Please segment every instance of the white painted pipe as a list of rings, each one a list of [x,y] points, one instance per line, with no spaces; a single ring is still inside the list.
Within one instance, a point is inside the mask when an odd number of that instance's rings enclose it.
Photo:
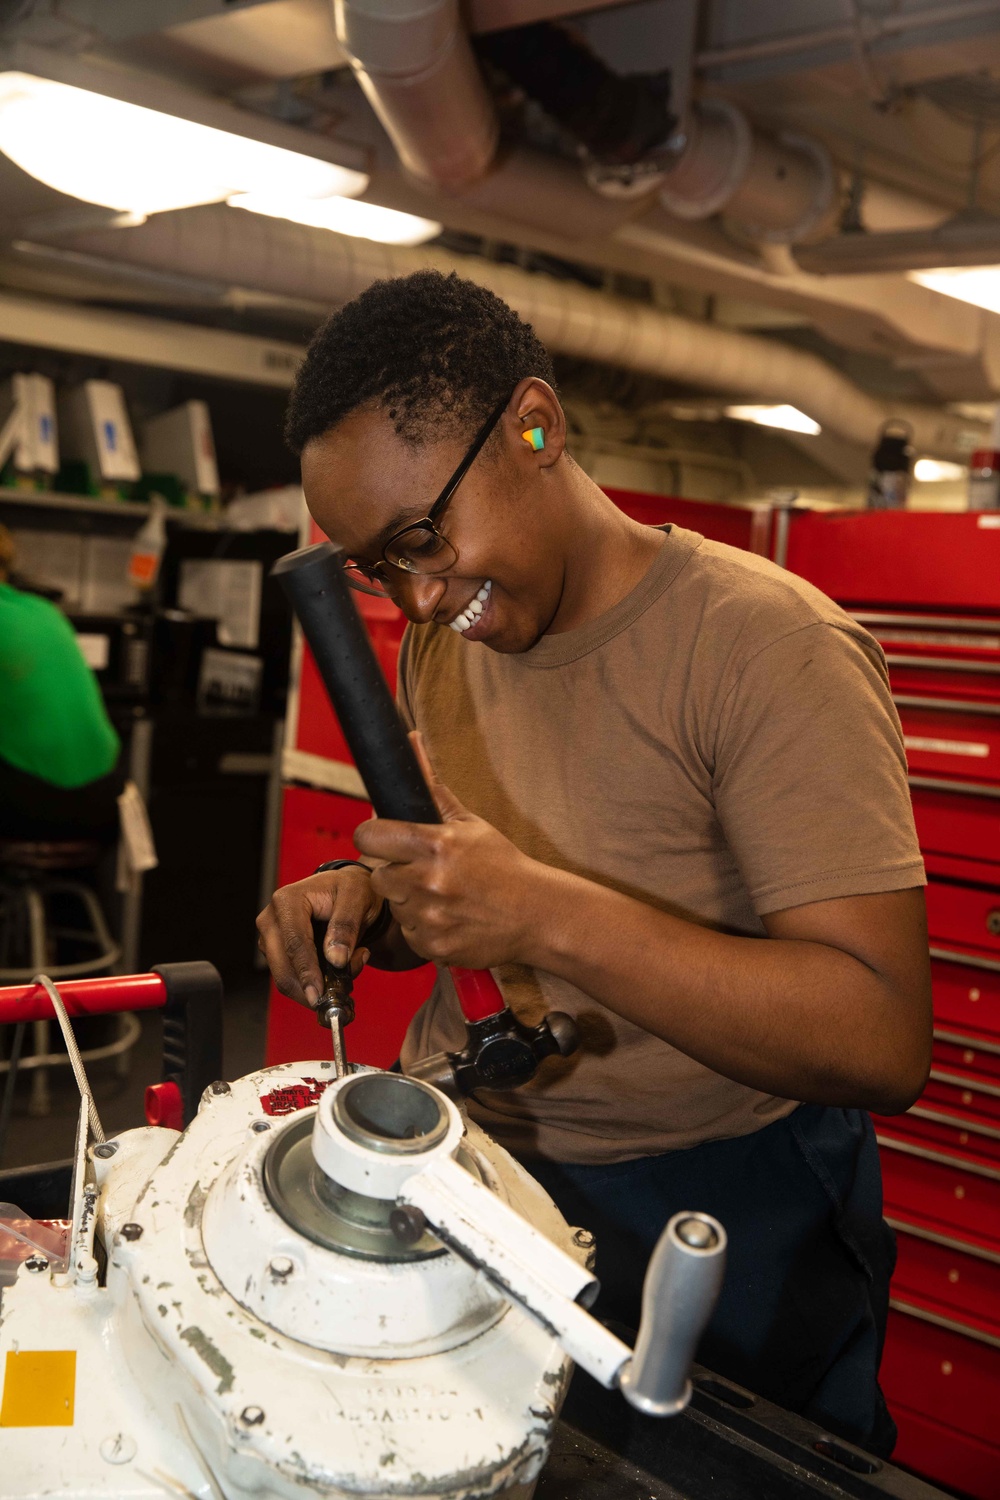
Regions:
[[[154,216],[139,228],[78,237],[74,247],[119,260],[209,280],[237,280],[243,286],[335,306],[350,300],[377,279],[405,275],[424,267],[453,271],[493,290],[529,322],[549,349],[763,402],[797,406],[834,434],[867,449],[873,446],[882,423],[890,416],[905,418],[913,428],[916,451],[941,457],[965,455],[974,425],[941,409],[907,404],[885,404],[865,392],[818,356],[772,340],[693,320],[530,271],[424,247],[412,249],[350,238],[284,221],[250,215],[221,206],[210,206]]]
[[[337,36],[368,99],[389,136],[405,169],[418,179],[452,192],[484,177],[495,154],[499,129],[495,106],[481,74],[459,14],[457,0],[333,0]]]

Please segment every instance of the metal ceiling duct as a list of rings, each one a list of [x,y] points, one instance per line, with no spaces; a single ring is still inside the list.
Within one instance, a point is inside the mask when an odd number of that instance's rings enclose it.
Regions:
[[[991,265],[1000,263],[1000,217],[982,215],[955,217],[936,229],[882,233],[845,233],[819,244],[795,249],[796,260],[803,269],[818,274],[869,274],[947,267]]]
[[[460,19],[457,0],[333,0],[337,36],[370,103],[389,136],[405,169],[418,179],[452,192],[484,177],[496,151],[499,129],[496,111]]]
[[[73,247],[118,260],[207,280],[238,279],[243,286],[333,306],[345,302],[379,278],[404,275],[426,266],[463,275],[489,288],[515,308],[552,350],[714,390],[798,406],[831,432],[868,449],[889,416],[904,417],[912,426],[917,451],[946,457],[967,453],[976,425],[941,410],[906,404],[888,406],[866,393],[821,358],[778,342],[675,316],[641,302],[608,296],[573,283],[470,256],[454,255],[428,248],[408,249],[343,237],[284,221],[240,215],[219,205],[152,217],[140,228],[76,236]]]
[[[687,145],[659,186],[660,201],[669,212],[683,219],[700,220],[721,212],[752,239],[769,243],[798,244],[828,233],[834,226],[839,208],[838,182],[828,152],[816,139],[788,133],[771,139],[752,128],[743,113],[727,101],[710,99],[692,108],[687,125]]]

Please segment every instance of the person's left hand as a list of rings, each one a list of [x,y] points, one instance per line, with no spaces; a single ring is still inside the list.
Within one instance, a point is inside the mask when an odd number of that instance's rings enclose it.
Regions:
[[[361,854],[387,863],[373,871],[372,890],[389,900],[406,942],[420,956],[451,967],[486,968],[509,962],[523,962],[528,935],[539,914],[538,887],[546,868],[522,853],[492,825],[467,810],[436,777],[418,733],[410,735],[443,822],[435,826],[377,818],[361,824],[355,832],[355,845]]]

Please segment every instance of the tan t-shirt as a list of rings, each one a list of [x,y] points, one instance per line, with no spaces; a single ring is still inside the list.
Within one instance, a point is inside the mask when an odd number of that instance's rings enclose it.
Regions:
[[[879,644],[814,587],[765,560],[674,526],[640,585],[612,609],[582,628],[543,637],[529,652],[505,656],[435,625],[406,630],[400,660],[400,704],[405,717],[422,731],[438,774],[466,806],[496,826],[526,854],[697,922],[740,934],[763,935],[762,914],[820,900],[920,886],[925,879],[911,813],[901,733]],[[555,976],[513,964],[496,972],[509,1005],[530,1023],[552,1008],[575,1015],[583,1042],[572,1059],[548,1059],[531,1083],[512,1092],[484,1091],[471,1103],[471,1114],[499,1141],[520,1154],[577,1163],[609,1163],[751,1132],[790,1112],[796,1105],[723,1078]],[[446,970],[406,1035],[402,1062],[463,1044],[464,1033],[454,989]]]

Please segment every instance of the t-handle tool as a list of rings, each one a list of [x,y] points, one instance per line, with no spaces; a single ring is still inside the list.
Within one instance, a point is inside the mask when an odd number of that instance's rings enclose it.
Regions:
[[[281,557],[273,569],[297,616],[377,816],[420,823],[440,823],[440,817],[355,605],[343,572],[344,550],[324,542]],[[420,1064],[420,1074],[451,1094],[466,1093],[478,1087],[511,1088],[529,1080],[544,1056],[573,1053],[578,1042],[574,1020],[561,1013],[552,1013],[533,1029],[522,1025],[505,1004],[501,991],[489,971],[457,968],[451,971],[467,1027],[467,1046],[458,1053],[436,1055]]]
[[[355,1018],[355,1007],[353,997],[353,979],[350,968],[334,966],[325,957],[324,949],[325,923],[314,922],[313,927],[324,983],[324,990],[315,1012],[319,1025],[330,1029],[337,1078],[345,1077],[349,1071],[345,1048],[344,1029]]]

